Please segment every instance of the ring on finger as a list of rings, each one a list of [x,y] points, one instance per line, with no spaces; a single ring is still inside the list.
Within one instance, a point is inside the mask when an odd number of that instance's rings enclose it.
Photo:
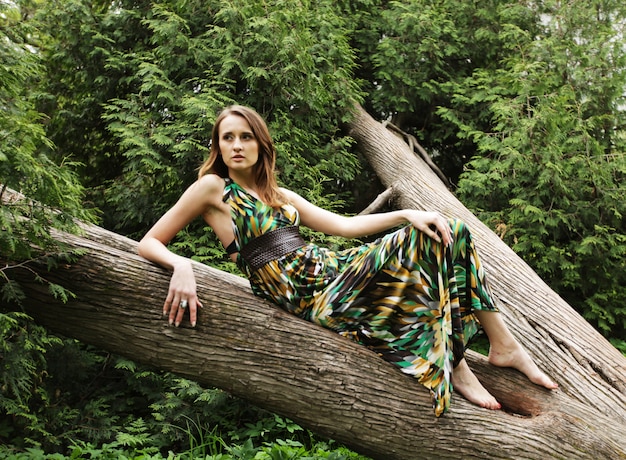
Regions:
[[[180,304],[179,302],[179,307],[184,310],[185,309],[186,309],[188,305],[188,301],[186,300],[181,300]]]

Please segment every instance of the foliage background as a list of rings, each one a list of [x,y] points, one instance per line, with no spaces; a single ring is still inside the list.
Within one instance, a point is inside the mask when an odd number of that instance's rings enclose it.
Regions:
[[[3,204],[0,210],[1,291],[0,318],[0,441],[13,451],[83,455],[138,452],[157,457],[172,452],[228,458],[278,458],[279,453],[339,458],[354,455],[274,415],[250,408],[224,394],[47,333],[20,313],[21,291],[11,279],[11,267],[38,257],[53,265],[73,255],[56,246],[47,231],[52,227],[72,230],[72,217],[92,221],[121,234],[138,239],[194,179],[207,150],[212,122],[220,107],[235,102],[255,107],[268,121],[279,150],[280,181],[323,207],[347,213],[359,212],[379,191],[376,178],[343,130],[352,102],[360,101],[375,118],[386,119],[416,137],[455,184],[455,192],[559,293],[618,347],[626,352],[625,257],[624,39],[625,7],[621,1],[439,1],[171,0],[165,1],[1,0],[0,17],[0,183],[38,201],[38,205]],[[225,270],[234,270],[214,237],[198,220],[171,245],[178,252]],[[62,286],[49,285],[52,296],[71,296]]]

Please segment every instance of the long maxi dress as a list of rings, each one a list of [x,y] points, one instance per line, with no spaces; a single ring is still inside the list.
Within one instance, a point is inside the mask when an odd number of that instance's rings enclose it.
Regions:
[[[462,221],[450,220],[454,241],[451,247],[445,247],[411,225],[407,225],[374,241],[341,251],[334,251],[312,244],[307,244],[253,271],[239,254],[237,263],[250,281],[253,293],[308,321],[319,324],[372,349],[430,390],[436,417],[440,416],[449,408],[452,390],[451,376],[453,368],[463,356],[465,347],[481,329],[473,310],[497,311],[469,231]],[[299,224],[299,214],[291,204],[275,209],[265,204],[227,177],[222,200],[230,204],[237,251],[256,237],[275,229]]]

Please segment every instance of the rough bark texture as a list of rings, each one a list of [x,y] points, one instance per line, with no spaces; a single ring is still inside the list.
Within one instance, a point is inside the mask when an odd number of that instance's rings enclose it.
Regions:
[[[56,332],[225,390],[252,403],[288,417],[322,435],[330,437],[376,459],[394,460],[462,458],[571,459],[626,459],[626,360],[551,290],[509,248],[464,208],[417,157],[407,151],[406,146],[360,109],[350,129],[384,183],[396,190],[400,205],[441,210],[444,214],[462,217],[474,229],[499,302],[511,328],[542,367],[558,381],[562,390],[551,392],[533,385],[515,371],[491,367],[482,356],[469,352],[468,361],[484,384],[504,405],[502,412],[480,409],[456,395],[451,411],[441,418],[434,418],[427,390],[370,351],[328,331],[307,323],[253,297],[245,280],[196,263],[195,267],[199,295],[205,305],[195,329],[184,323],[178,328],[170,327],[160,314],[169,283],[169,273],[137,256],[135,242],[93,226],[86,226],[82,237],[58,233],[58,239],[87,252],[79,261],[47,273],[45,267],[30,266],[49,280],[68,286],[78,297],[64,305],[50,297],[45,287],[34,280],[30,270],[12,272],[28,293],[28,312],[39,322]]]

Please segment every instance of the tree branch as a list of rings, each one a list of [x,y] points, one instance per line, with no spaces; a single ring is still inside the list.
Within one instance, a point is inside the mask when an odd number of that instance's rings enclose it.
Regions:
[[[25,289],[27,312],[43,325],[56,332],[224,390],[271,411],[279,413],[324,436],[330,437],[376,459],[395,460],[423,458],[609,459],[626,458],[625,420],[626,416],[626,360],[528,268],[500,239],[458,202],[435,175],[407,146],[358,107],[349,129],[383,182],[394,190],[402,207],[434,208],[467,221],[475,235],[505,319],[533,357],[559,382],[562,390],[552,392],[533,385],[516,371],[491,367],[482,356],[470,352],[467,359],[484,386],[502,402],[504,411],[490,411],[478,408],[455,394],[451,410],[442,418],[434,418],[427,390],[367,349],[329,331],[308,323],[252,296],[246,280],[194,263],[199,295],[205,306],[199,314],[198,327],[169,327],[160,314],[169,283],[170,273],[136,256],[136,242],[91,225],[83,226],[84,236],[57,233],[55,238],[86,254],[76,261],[48,272],[45,266],[29,266],[53,282],[68,287],[78,296],[65,303],[55,300],[28,270],[14,270],[11,275]]]

